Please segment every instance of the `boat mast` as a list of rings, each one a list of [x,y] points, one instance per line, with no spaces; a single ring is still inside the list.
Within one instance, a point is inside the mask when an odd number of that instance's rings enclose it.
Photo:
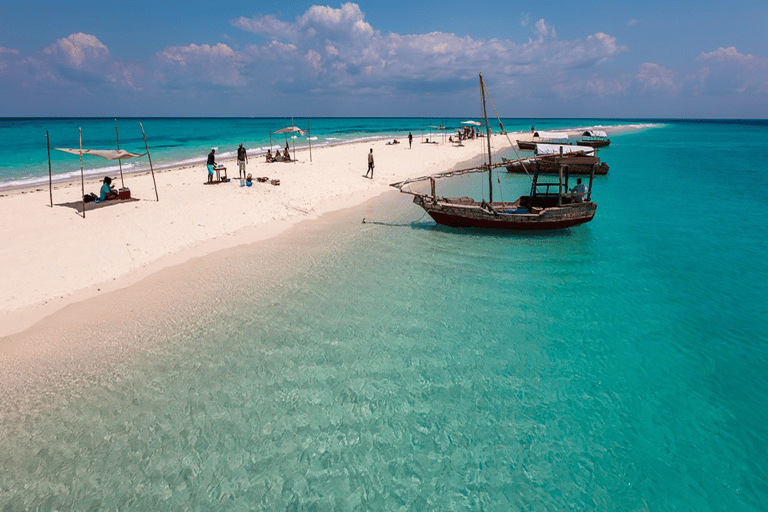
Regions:
[[[481,88],[481,92],[483,112],[484,119],[486,127],[486,136],[488,148],[488,168],[489,190],[489,202],[493,202],[493,187],[492,172],[493,168],[491,158],[490,130],[487,115],[484,83],[482,73],[479,73],[479,79]]]

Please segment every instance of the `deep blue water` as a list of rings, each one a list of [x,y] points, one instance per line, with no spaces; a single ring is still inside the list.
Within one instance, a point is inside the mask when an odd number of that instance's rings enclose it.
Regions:
[[[141,344],[142,350],[115,363],[65,372],[53,385],[10,406],[0,418],[0,504],[7,510],[101,509],[154,510],[546,510],[762,511],[768,503],[768,339],[764,326],[768,304],[765,222],[761,213],[768,197],[765,168],[768,128],[766,122],[666,122],[654,128],[618,135],[601,156],[610,166],[609,176],[595,178],[596,217],[591,223],[559,232],[514,234],[436,227],[406,196],[394,192],[354,210],[302,225],[273,248],[285,271],[259,247],[244,249],[218,278],[201,277],[201,294],[189,301],[169,300],[155,315],[164,328],[139,335],[127,331],[109,343]],[[526,176],[500,174],[501,186],[509,198],[528,189]]]

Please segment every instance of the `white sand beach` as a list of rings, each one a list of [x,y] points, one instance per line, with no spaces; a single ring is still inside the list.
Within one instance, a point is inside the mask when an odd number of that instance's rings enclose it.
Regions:
[[[273,237],[299,221],[315,218],[324,213],[357,205],[390,189],[388,184],[410,177],[422,176],[451,169],[462,162],[479,161],[486,139],[469,140],[459,147],[449,143],[429,144],[415,140],[410,150],[405,136],[398,145],[387,145],[388,139],[312,149],[311,162],[308,150],[298,151],[296,163],[266,163],[263,157],[251,157],[246,171],[254,176],[253,186],[241,188],[235,161],[223,161],[231,182],[204,186],[208,174],[203,165],[183,167],[155,173],[159,202],[156,198],[150,173],[126,176],[125,184],[131,190],[132,200],[86,205],[85,219],[81,214],[81,188],[78,182],[54,186],[52,209],[47,188],[6,192],[0,198],[0,214],[4,220],[0,233],[0,267],[3,275],[0,299],[0,338],[22,332],[41,320],[70,304],[131,285],[155,272],[213,252]],[[375,179],[364,179],[369,148],[373,149],[375,160]],[[493,134],[494,150],[510,147],[505,136]],[[261,176],[280,180],[279,186],[254,181]],[[88,182],[86,192],[98,192],[100,182]],[[511,139],[531,136],[511,134]]]

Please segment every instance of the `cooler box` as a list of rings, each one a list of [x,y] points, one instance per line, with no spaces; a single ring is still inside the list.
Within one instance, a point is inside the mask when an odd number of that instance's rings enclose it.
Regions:
[[[121,200],[126,200],[131,198],[131,193],[129,188],[120,188],[118,191],[118,198]]]

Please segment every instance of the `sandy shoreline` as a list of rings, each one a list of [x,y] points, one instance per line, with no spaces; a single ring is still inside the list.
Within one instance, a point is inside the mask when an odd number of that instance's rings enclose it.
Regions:
[[[129,286],[156,272],[214,252],[272,238],[297,223],[330,212],[358,205],[390,189],[389,182],[445,171],[461,163],[479,161],[486,139],[465,140],[463,148],[447,144],[424,144],[415,139],[411,150],[405,138],[397,145],[387,145],[388,140],[367,141],[313,149],[311,163],[308,151],[297,151],[297,163],[266,163],[262,157],[251,158],[247,170],[254,178],[262,176],[280,180],[280,186],[255,182],[252,187],[240,187],[235,160],[223,160],[232,182],[205,186],[206,171],[203,165],[188,165],[155,173],[159,198],[156,202],[150,173],[127,175],[125,185],[131,189],[132,200],[87,206],[85,219],[80,213],[81,186],[75,182],[57,185],[53,193],[54,208],[50,208],[48,188],[6,190],[0,200],[0,214],[5,218],[0,233],[0,268],[4,268],[0,309],[0,338],[20,333],[67,305]],[[369,148],[375,153],[375,180],[364,179]],[[510,147],[505,136],[493,135],[494,151]],[[86,182],[85,192],[98,192],[99,181]],[[531,135],[510,134],[511,140]]]

